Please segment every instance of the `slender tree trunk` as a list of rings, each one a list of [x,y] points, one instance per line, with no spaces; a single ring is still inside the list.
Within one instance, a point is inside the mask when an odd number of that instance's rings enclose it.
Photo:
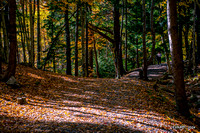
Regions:
[[[89,3],[86,3],[85,15],[86,15],[85,19],[86,27],[86,39],[85,52],[85,68],[86,66],[85,71],[85,76],[88,77],[88,21],[87,8],[87,4]]]
[[[172,74],[172,70],[169,58],[169,54],[167,46],[165,42],[165,37],[163,31],[162,32],[163,34],[161,38],[162,38],[162,42],[164,45],[165,54],[167,61],[168,69],[168,73],[171,74]]]
[[[155,56],[155,47],[156,43],[155,40],[155,35],[154,22],[154,18],[153,14],[154,10],[154,0],[151,0],[151,14],[150,12],[151,19],[151,23],[150,21],[151,27],[152,41],[152,51],[151,49],[152,53],[151,51],[151,56],[148,62],[148,66],[149,65],[153,63],[153,60]]]
[[[68,8],[68,3],[66,6],[65,16],[65,20],[66,26],[65,25],[66,39],[66,61],[67,59],[66,63],[67,61],[66,68],[66,73],[67,75],[71,75],[72,74],[71,71],[71,50],[70,39],[70,35],[69,22],[68,15],[69,15],[68,11],[69,13]]]
[[[4,10],[1,10],[2,23],[3,31],[4,45],[4,56],[6,63],[8,63],[9,55],[9,45],[8,34],[6,26],[6,22],[4,12]]]
[[[138,38],[136,38],[136,45],[137,49],[136,52],[136,56],[137,68],[139,68],[140,67],[139,62],[139,56],[138,43]]]
[[[2,74],[2,62],[4,61],[2,60],[3,57],[2,55],[3,55],[2,37],[1,37],[1,21],[0,21],[0,74]],[[1,20],[1,19],[0,19]]]
[[[75,76],[78,76],[78,42],[79,38],[78,33],[79,28],[78,30],[79,20],[79,1],[77,4],[77,8],[75,9],[77,9],[76,13],[77,11],[76,18],[76,24],[75,35],[76,33],[75,42]]]
[[[85,21],[85,16],[84,7],[84,3],[81,9],[81,37],[82,51],[82,75],[84,78],[85,74],[85,67],[86,69],[85,62],[85,27],[84,29]]]
[[[9,16],[10,20],[9,27],[10,25],[9,32],[10,47],[9,60],[7,71],[4,76],[3,79],[5,81],[7,81],[11,76],[15,76],[16,64],[16,52],[17,44],[16,27],[16,1],[14,0],[9,0]]]
[[[90,73],[94,72],[93,71],[93,49],[91,47],[89,50],[89,65]]]
[[[98,79],[100,76],[99,72],[99,68],[97,56],[96,44],[96,40],[94,36],[93,38],[94,42],[93,40],[94,46],[93,44],[95,58],[96,68],[96,73]]]
[[[22,25],[22,20],[20,16],[18,17],[19,19],[18,18],[19,22],[19,26],[20,30],[21,40],[23,51],[23,62],[26,63],[27,62],[26,55],[25,42],[24,34],[25,36]]]
[[[127,40],[128,42],[127,37],[128,39],[127,29],[128,25],[127,20],[128,20],[127,13],[127,0],[125,0],[125,23],[126,27],[125,32],[125,71],[128,71],[127,66]]]
[[[29,62],[31,67],[35,66],[34,65],[34,64],[33,61],[34,63],[33,58],[33,49],[34,41],[34,37],[33,30],[34,32],[33,21],[33,17],[32,4],[32,0],[29,0],[29,8],[30,22],[30,58]]]
[[[187,101],[185,89],[184,79],[183,70],[183,64],[182,47],[179,42],[178,36],[178,32],[177,15],[177,6],[176,4],[177,0],[167,0],[167,13],[168,27],[168,31],[169,39],[171,47],[173,71],[174,80],[175,88],[175,95],[177,110],[181,115],[189,117],[188,116],[190,115],[188,106]]]
[[[194,5],[193,20],[193,40],[192,47],[193,49],[192,56],[193,68],[192,66],[193,70],[193,74],[197,73],[196,72],[196,57],[195,59],[196,55],[196,50],[195,52],[196,46],[196,19],[195,21],[196,13],[196,3],[194,0]]]
[[[146,42],[146,11],[145,4],[145,0],[141,0],[143,1],[142,8],[143,6],[143,74],[144,80],[147,80],[148,79],[147,74],[147,66],[148,68],[147,63],[147,57]]]
[[[40,35],[41,37],[40,30],[40,0],[37,0],[37,68],[40,69],[41,69],[41,61],[40,63],[41,57],[41,46],[40,41],[41,43],[41,39]]]
[[[200,5],[196,7],[196,13],[197,17],[196,22],[196,26],[197,40],[197,53],[200,53]],[[196,62],[197,60],[196,64],[199,65],[200,65],[200,54],[196,54],[197,57]]]

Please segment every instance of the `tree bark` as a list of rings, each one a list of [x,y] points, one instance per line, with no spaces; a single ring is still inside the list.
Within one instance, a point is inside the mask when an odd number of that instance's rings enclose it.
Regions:
[[[127,41],[128,37],[127,30],[128,25],[127,20],[128,22],[127,9],[127,0],[125,0],[125,23],[126,27],[125,32],[125,71],[128,71],[127,64],[127,43],[128,39]]]
[[[197,17],[196,22],[196,26],[197,40],[197,53],[200,53],[200,3],[199,5],[198,0],[196,0],[196,1],[198,5],[196,8],[196,13]],[[196,59],[197,57],[196,62],[197,60],[196,64],[199,65],[200,65],[200,54],[195,55],[197,56]]]
[[[154,0],[151,0],[151,13],[150,14],[151,20],[150,25],[151,23],[151,27],[152,41],[152,45],[151,56],[149,60],[148,59],[148,63],[147,66],[153,63],[153,60],[155,56],[155,46],[156,44],[155,39],[155,35],[154,22],[154,18],[153,14],[154,10]]]
[[[194,0],[194,5],[193,20],[193,39],[192,46],[193,50],[192,55],[192,60],[193,68],[192,66],[193,70],[193,74],[197,73],[196,72],[196,49],[195,51],[196,47],[196,19],[195,21],[196,13],[196,3]]]
[[[4,10],[1,10],[2,23],[3,31],[4,46],[4,59],[6,63],[8,63],[9,57],[9,46],[8,33],[6,25],[6,21],[4,13]]]
[[[116,77],[117,79],[121,78],[121,77],[123,74],[123,64],[120,63],[122,63],[121,60],[122,60],[121,57],[122,59],[121,54],[121,45],[120,43],[121,39],[120,34],[120,30],[119,15],[120,17],[119,10],[119,0],[115,0],[114,3],[114,14],[113,12],[114,18],[114,48],[115,64]]]
[[[167,13],[168,27],[168,31],[169,39],[171,46],[170,45],[172,52],[171,50],[172,56],[173,73],[175,88],[175,95],[177,110],[180,114],[187,117],[190,115],[188,105],[186,96],[184,80],[183,69],[183,62],[182,51],[182,47],[179,42],[178,36],[178,32],[177,15],[177,6],[176,4],[177,0],[167,0]]]
[[[65,20],[66,26],[65,24],[66,39],[66,63],[67,61],[66,68],[66,73],[67,75],[71,75],[72,74],[71,71],[71,50],[70,39],[70,35],[69,22],[68,14],[69,15],[68,11],[69,13],[68,8],[68,3],[66,6],[65,16]]]
[[[97,56],[96,44],[96,40],[94,36],[93,37],[93,42],[94,44],[93,45],[95,58],[96,68],[96,73],[98,79],[100,76],[99,72],[99,68]]]
[[[144,80],[147,80],[148,79],[147,74],[147,66],[148,68],[147,63],[147,57],[146,42],[146,11],[145,4],[145,0],[142,0],[143,4],[142,3],[143,13],[143,76]]]
[[[79,6],[80,0],[77,4],[77,9],[76,14],[77,12],[76,17],[76,21],[75,34],[76,34],[75,41],[75,76],[78,76],[78,42],[79,38],[78,33],[79,28],[78,30],[79,20]]]
[[[88,77],[88,22],[87,9],[87,4],[89,3],[86,3],[85,16],[87,17],[85,17],[86,31],[86,39],[85,52],[85,76]]]
[[[37,68],[40,69],[41,69],[41,61],[40,63],[41,57],[41,39],[40,35],[41,37],[40,30],[40,0],[37,0]]]
[[[9,32],[10,47],[9,60],[8,67],[6,72],[3,78],[3,81],[7,81],[11,76],[15,76],[16,66],[16,52],[17,44],[16,27],[16,1],[14,0],[9,0],[9,16],[10,20],[9,27],[10,25]]]
[[[86,70],[85,61],[85,27],[84,29],[85,23],[85,14],[84,9],[85,5],[84,3],[81,9],[81,37],[82,51],[82,75],[84,78],[85,74],[85,68]]]

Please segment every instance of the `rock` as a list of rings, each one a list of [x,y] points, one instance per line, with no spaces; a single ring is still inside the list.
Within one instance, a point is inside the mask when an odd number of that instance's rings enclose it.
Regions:
[[[11,76],[7,82],[5,83],[8,85],[14,88],[19,88],[20,86],[18,82],[17,81],[14,76]]]
[[[28,103],[26,101],[26,97],[20,97],[18,98],[17,99],[17,103],[21,105]]]

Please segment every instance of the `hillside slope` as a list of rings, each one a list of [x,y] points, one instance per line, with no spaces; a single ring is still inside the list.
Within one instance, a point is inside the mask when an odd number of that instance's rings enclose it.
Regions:
[[[156,91],[153,88],[153,83],[132,79],[104,79],[86,78],[62,75],[30,68],[18,64],[16,75],[17,80],[21,85],[21,87],[15,89],[0,81],[0,131],[5,132],[84,132],[198,132],[197,126],[181,117],[175,112],[175,103],[173,95],[168,94],[160,89]],[[17,97],[26,97],[27,103],[23,105],[17,104]],[[167,89],[171,89],[169,86]]]

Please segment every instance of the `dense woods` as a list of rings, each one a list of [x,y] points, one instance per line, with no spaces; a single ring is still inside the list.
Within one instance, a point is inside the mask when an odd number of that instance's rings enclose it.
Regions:
[[[0,80],[6,82],[11,76],[15,76],[16,65],[19,64],[46,71],[51,71],[56,73],[83,77],[106,78],[114,78],[119,79],[134,69],[141,67],[140,76],[142,80],[148,81],[147,71],[149,66],[157,64],[157,54],[160,53],[162,63],[166,62],[168,70],[167,73],[173,75],[174,86],[177,111],[182,115],[188,117],[190,116],[189,108],[186,95],[184,78],[188,76],[194,76],[198,75],[197,69],[200,64],[200,1],[198,0],[139,0],[55,0],[51,1],[45,0],[1,0],[0,5],[0,75]],[[6,70],[3,70],[2,63],[8,66]]]

